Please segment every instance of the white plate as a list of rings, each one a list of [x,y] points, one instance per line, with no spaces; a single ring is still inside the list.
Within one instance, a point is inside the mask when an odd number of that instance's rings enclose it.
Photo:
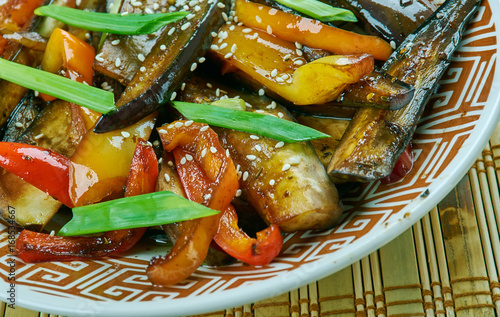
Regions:
[[[85,262],[31,264],[16,263],[15,272],[16,284],[14,288],[16,305],[44,312],[75,316],[166,316],[189,315],[219,310],[261,300],[286,292],[334,273],[376,250],[409,228],[441,200],[459,181],[477,158],[495,128],[500,114],[499,103],[500,84],[499,75],[500,65],[495,64],[499,34],[495,29],[499,23],[500,11],[498,1],[484,1],[477,17],[468,29],[461,46],[455,54],[454,61],[442,80],[440,90],[430,102],[417,131],[413,142],[416,159],[413,172],[401,182],[385,187],[378,182],[368,184],[344,201],[347,211],[341,224],[333,230],[319,233],[307,232],[288,235],[281,255],[271,265],[261,268],[252,268],[239,264],[215,269],[201,268],[185,284],[164,289],[156,289],[150,286],[145,274],[145,268],[155,250],[137,250],[122,258]],[[4,281],[0,281],[0,298],[6,302],[9,298],[9,254],[6,228],[2,227],[0,234],[0,267]]]

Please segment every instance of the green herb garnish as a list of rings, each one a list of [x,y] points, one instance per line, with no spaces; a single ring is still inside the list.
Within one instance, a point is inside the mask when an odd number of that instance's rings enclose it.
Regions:
[[[70,102],[83,106],[101,113],[107,113],[115,109],[113,93],[81,83],[72,80],[58,75],[31,67],[23,65],[0,58],[0,78],[30,89]]]
[[[173,105],[181,114],[191,120],[204,123],[215,126],[237,130],[257,134],[277,140],[290,143],[329,137],[331,136],[311,128],[294,122],[281,119],[273,116],[226,108],[210,105],[199,104],[174,101]]]
[[[336,21],[357,22],[357,19],[353,12],[345,9],[333,7],[329,5],[319,1],[315,0],[274,0],[297,11],[319,20],[325,22]]]
[[[60,21],[68,25],[92,31],[103,32],[117,34],[127,35],[150,34],[155,32],[162,27],[170,23],[175,22],[185,17],[190,12],[176,12],[152,14],[125,14],[127,15],[85,11],[66,7],[52,5],[48,5],[37,8],[34,13],[40,16],[48,16]]]
[[[67,224],[62,227],[58,233],[61,236],[68,236],[97,233],[115,230],[145,227],[165,224],[189,220],[214,215],[219,212],[179,196],[169,191],[161,191],[152,193],[118,199],[100,203],[73,208],[73,217]]]

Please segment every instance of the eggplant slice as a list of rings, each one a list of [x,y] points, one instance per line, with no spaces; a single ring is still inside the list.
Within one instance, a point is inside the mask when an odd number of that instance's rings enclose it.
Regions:
[[[452,55],[458,45],[468,22],[475,13],[481,2],[480,0],[448,0],[411,35],[407,38],[383,66],[382,70],[406,83],[413,85],[415,89],[414,97],[406,107],[396,111],[367,108],[360,109],[355,115],[334,154],[329,166],[328,171],[331,177],[345,181],[370,181],[384,178],[390,174],[397,160],[409,143],[412,137],[425,106],[438,85],[439,80],[449,66]]]
[[[175,97],[176,92],[208,50],[212,42],[212,32],[217,31],[224,22],[223,13],[227,16],[231,5],[231,0],[223,1],[206,1],[199,3],[200,11],[193,9],[192,17],[183,19],[165,29],[138,71],[129,83],[121,97],[116,103],[117,109],[101,117],[94,130],[97,133],[103,133],[125,127],[138,121]]]

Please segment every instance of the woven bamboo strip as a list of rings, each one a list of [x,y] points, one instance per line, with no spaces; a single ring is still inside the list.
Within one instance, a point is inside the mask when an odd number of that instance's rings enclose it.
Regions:
[[[452,294],[450,280],[447,263],[446,254],[444,249],[444,243],[442,239],[442,233],[438,209],[436,208],[430,211],[431,218],[433,236],[436,237],[435,242],[435,247],[437,256],[439,272],[441,279],[441,289],[443,294],[444,300],[443,304],[445,308],[447,316],[451,317],[455,316],[454,304]]]
[[[294,290],[290,291],[290,316],[293,317],[299,317],[300,315],[299,293],[299,290]]]
[[[373,282],[372,278],[370,262],[370,257],[364,257],[361,261],[362,272],[363,278],[364,295],[365,301],[365,306],[367,317],[376,317],[376,310],[374,300]]]
[[[491,148],[494,144],[491,142],[491,146],[488,144],[484,153],[485,165],[488,181],[490,192],[491,199],[493,206],[493,211],[496,221],[496,226],[500,229],[500,198],[499,183],[496,171],[500,171],[500,160],[494,160],[493,156],[493,152]],[[496,146],[500,147],[500,144],[496,144]]]
[[[413,238],[412,231],[410,228],[396,239],[390,242],[379,250],[387,313],[387,317],[418,316],[425,316],[421,288]]]
[[[319,317],[319,310],[318,291],[318,287],[316,282],[312,283],[311,282],[308,286],[309,302],[309,306],[310,316],[313,317]]]
[[[434,238],[432,232],[432,228],[430,219],[430,215],[425,215],[421,221],[422,229],[425,242],[426,252],[431,280],[431,284],[433,296],[433,300],[435,307],[435,313],[437,317],[444,317],[445,313],[444,306],[444,301],[443,296],[441,290],[441,283],[440,281],[438,264],[436,254],[436,249],[434,243]],[[436,238],[441,239],[441,235]]]
[[[354,286],[355,301],[356,313],[358,315],[362,315],[364,316],[366,314],[365,309],[365,304],[363,288],[363,279],[361,270],[361,266],[359,261],[358,261],[354,263],[353,262],[352,267]]]
[[[328,277],[318,281],[318,289],[320,309],[320,315],[323,317],[329,316],[342,317],[354,317],[355,313],[354,294],[352,272],[351,265]]]
[[[244,305],[243,308],[242,313],[242,317],[252,317],[253,315],[252,309],[252,305],[250,304],[246,304],[248,305]]]
[[[500,238],[498,232],[498,228],[495,221],[493,213],[494,213],[489,189],[488,180],[485,168],[485,161],[478,159],[476,166],[469,171],[469,175],[471,182],[472,193],[474,200],[476,211],[476,217],[478,222],[488,274],[490,281],[490,286],[494,303],[498,314],[500,315],[500,285],[498,279],[499,263],[495,263],[495,254],[500,255]],[[483,154],[486,154],[490,158],[489,151],[484,151]]]
[[[481,246],[481,242],[471,197],[462,193],[470,192],[469,179],[466,175],[451,193],[446,196],[438,206],[446,252],[455,308],[458,316],[495,316],[488,279],[486,267]]]
[[[15,306],[15,309],[7,307],[5,309],[4,316],[7,317],[38,317],[40,313],[30,310],[17,306]]]
[[[307,285],[302,287],[299,290],[299,296],[300,312],[299,316],[304,316],[302,317],[310,316],[309,309],[309,300],[308,287]]]
[[[423,232],[421,223],[417,222],[413,227],[415,245],[419,270],[420,274],[420,278],[422,286],[422,296],[424,300],[424,306],[425,312],[427,317],[435,317],[435,307],[433,301],[429,271],[427,263],[427,257],[425,247]]]
[[[270,317],[285,316],[289,316],[290,304],[289,298],[289,294],[287,293],[275,297],[257,302],[253,305],[254,317]],[[244,314],[243,317],[247,317]]]
[[[382,276],[381,275],[380,262],[378,252],[377,250],[370,255],[370,261],[372,277],[374,292],[374,297],[376,308],[376,317],[385,317],[386,315],[385,300],[383,292]]]

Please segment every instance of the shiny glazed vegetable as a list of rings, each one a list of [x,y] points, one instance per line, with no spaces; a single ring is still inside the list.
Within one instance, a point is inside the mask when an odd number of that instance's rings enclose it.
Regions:
[[[415,95],[409,104],[401,110],[389,111],[371,108],[360,109],[355,115],[334,154],[329,166],[328,171],[332,177],[346,181],[368,181],[384,178],[391,173],[398,158],[408,145],[424,108],[449,64],[451,56],[459,43],[457,39],[461,37],[469,20],[474,14],[481,1],[473,0],[461,1],[447,0],[432,16],[404,41],[387,62],[383,65],[383,71],[405,82],[412,84],[415,88]]]

